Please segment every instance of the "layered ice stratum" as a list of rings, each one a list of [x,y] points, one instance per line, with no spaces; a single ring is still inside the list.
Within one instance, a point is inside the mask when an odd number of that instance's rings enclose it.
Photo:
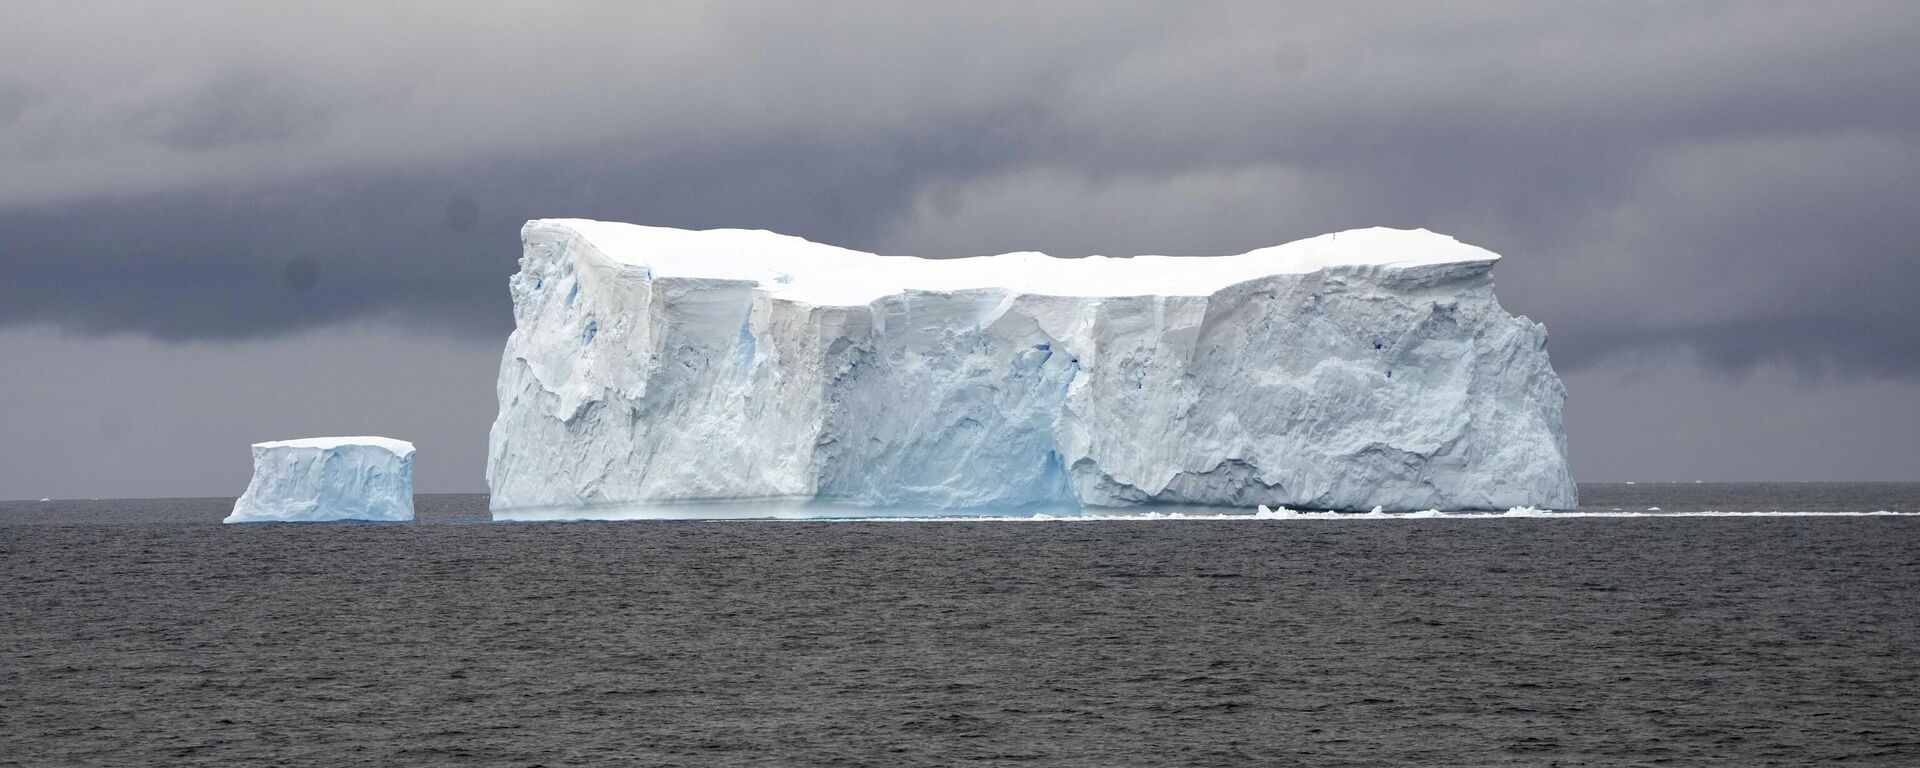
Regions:
[[[867,254],[759,230],[692,231],[583,220],[536,220],[523,228],[524,254],[510,284],[516,322],[503,356],[487,471],[496,518],[600,507],[663,507],[692,502],[796,499],[926,510],[1191,504],[1354,510],[1569,508],[1577,505],[1562,426],[1563,386],[1549,364],[1543,327],[1503,311],[1493,293],[1494,253],[1424,230],[1354,229],[1233,256],[1058,259],[1030,252],[945,260]]]
[[[252,447],[254,471],[250,484],[225,522],[297,522],[345,520],[404,521],[413,520],[412,465],[415,449],[411,443],[386,437],[328,437],[256,443]]]

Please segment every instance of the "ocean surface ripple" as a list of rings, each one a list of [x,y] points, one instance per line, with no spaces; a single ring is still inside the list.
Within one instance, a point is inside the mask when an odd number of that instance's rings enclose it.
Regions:
[[[232,499],[0,503],[0,765],[676,765],[1423,766],[1920,764],[1920,517],[1904,515],[1596,518],[1209,523],[1105,521],[1094,524],[727,522],[453,524],[485,518],[484,496],[420,496],[421,524],[218,525]],[[1920,486],[1643,486],[1582,486],[1589,510],[1911,512],[1920,509]]]

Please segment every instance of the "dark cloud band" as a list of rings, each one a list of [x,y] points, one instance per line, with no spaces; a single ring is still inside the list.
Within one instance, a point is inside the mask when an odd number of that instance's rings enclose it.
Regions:
[[[1575,369],[1609,357],[1686,350],[1710,365],[1738,369],[1773,360],[1819,371],[1920,374],[1920,310],[1903,293],[1920,279],[1920,227],[1907,209],[1920,195],[1920,50],[1910,44],[1920,10],[1909,4],[1494,4],[1348,13],[1255,5],[1117,13],[1108,5],[1020,14],[1011,8],[879,9],[862,15],[800,14],[749,4],[692,9],[565,7],[540,18],[566,36],[526,36],[523,14],[417,6],[444,34],[357,31],[336,14],[297,20],[239,13],[220,22],[284,44],[263,49],[150,35],[76,55],[61,34],[135,27],[138,19],[23,19],[0,37],[11,75],[0,92],[0,266],[0,324],[50,323],[87,333],[133,332],[165,339],[239,339],[376,317],[495,337],[509,324],[503,287],[524,218],[576,215],[688,227],[757,226],[866,249],[945,255],[1039,248],[1058,253],[1230,252],[1356,225],[1427,226],[1503,252],[1502,298],[1552,329],[1557,362]],[[152,25],[198,22],[155,5]]]

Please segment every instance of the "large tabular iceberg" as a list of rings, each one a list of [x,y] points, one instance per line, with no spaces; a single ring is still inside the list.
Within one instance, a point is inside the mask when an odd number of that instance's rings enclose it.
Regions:
[[[759,230],[690,231],[581,220],[537,220],[523,228],[524,255],[510,284],[517,326],[504,352],[487,471],[495,517],[595,516],[595,510],[655,510],[690,501],[800,499],[922,510],[1170,503],[1353,510],[1488,509],[1576,506],[1562,425],[1563,386],[1549,365],[1542,326],[1503,311],[1492,292],[1493,253],[1423,230],[1357,229],[1232,256],[1057,259],[1033,252],[946,260],[871,255]]]
[[[226,523],[354,520],[383,521],[413,520],[412,465],[415,449],[410,442],[381,437],[326,437],[257,443],[252,446],[254,473],[247,490],[237,501]]]

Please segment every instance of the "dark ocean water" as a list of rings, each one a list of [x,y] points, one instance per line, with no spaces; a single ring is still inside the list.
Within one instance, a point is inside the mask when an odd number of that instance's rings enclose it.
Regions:
[[[1247,766],[1920,765],[1920,516],[1437,520],[1026,522],[667,522],[487,524],[481,496],[421,496],[421,524],[218,525],[232,499],[0,503],[0,765],[849,765]],[[1583,485],[1586,510],[1920,511],[1920,485],[1640,485]]]

